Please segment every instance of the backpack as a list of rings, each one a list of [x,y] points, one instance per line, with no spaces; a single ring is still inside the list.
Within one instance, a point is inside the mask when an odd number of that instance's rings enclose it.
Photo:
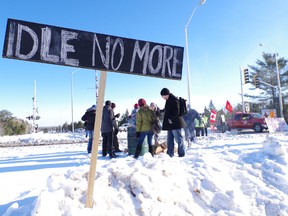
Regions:
[[[188,112],[187,108],[186,101],[184,98],[180,97],[179,97],[178,101],[179,99],[179,116],[183,116],[187,114]]]

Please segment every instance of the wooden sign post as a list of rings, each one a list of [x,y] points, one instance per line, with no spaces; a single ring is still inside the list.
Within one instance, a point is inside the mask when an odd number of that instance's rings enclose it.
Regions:
[[[88,68],[101,71],[99,94],[97,102],[94,131],[94,135],[88,183],[86,202],[86,208],[93,208],[93,194],[98,153],[98,149],[102,116],[103,105],[107,71],[136,75],[148,76],[158,78],[181,80],[182,76],[183,54],[185,48],[176,46],[114,36],[76,30],[12,19],[8,19],[2,56],[6,58],[37,62],[82,68]]]
[[[100,75],[100,82],[99,93],[97,102],[95,119],[94,130],[94,134],[93,139],[90,165],[90,169],[88,177],[88,186],[86,198],[86,207],[88,208],[92,208],[93,206],[93,198],[94,186],[96,171],[97,162],[98,154],[98,149],[100,137],[100,131],[102,119],[102,115],[104,99],[107,72],[101,70]]]

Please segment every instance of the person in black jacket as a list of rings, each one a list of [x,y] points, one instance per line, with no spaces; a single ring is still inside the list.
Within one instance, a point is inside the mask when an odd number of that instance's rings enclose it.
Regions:
[[[110,159],[114,158],[118,157],[117,156],[114,151],[113,146],[113,127],[114,113],[111,107],[112,103],[108,99],[105,103],[105,105],[103,108],[102,116],[101,133],[103,139],[102,142],[102,152],[103,156],[106,156],[108,152]]]
[[[85,122],[84,124],[86,125],[85,130],[86,128],[86,133],[88,137],[88,141],[87,150],[88,153],[91,153],[92,149],[93,137],[94,127],[96,111],[96,105],[91,106],[93,107],[87,109],[85,113],[82,117],[81,120]]]
[[[179,115],[179,102],[178,98],[171,93],[170,93],[169,89],[165,88],[163,88],[160,93],[163,99],[166,100],[164,111],[164,118],[162,128],[162,130],[167,130],[167,154],[171,157],[175,156],[174,155],[174,139],[175,139],[178,145],[178,156],[181,157],[185,156],[185,149],[183,137],[181,131],[181,129],[186,127],[187,126],[182,116]]]

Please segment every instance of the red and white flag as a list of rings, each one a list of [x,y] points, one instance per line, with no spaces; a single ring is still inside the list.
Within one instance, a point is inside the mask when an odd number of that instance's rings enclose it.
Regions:
[[[216,119],[216,112],[212,109],[210,116],[210,123],[215,123]]]
[[[226,104],[226,108],[232,115],[233,109],[231,105],[227,99]]]

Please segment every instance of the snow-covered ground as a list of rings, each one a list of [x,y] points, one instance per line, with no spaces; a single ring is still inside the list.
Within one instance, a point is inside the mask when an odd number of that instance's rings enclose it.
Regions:
[[[75,133],[51,134],[44,134],[40,133],[20,136],[0,137],[0,146],[15,146],[13,147],[0,147],[0,215],[8,216],[49,215],[81,216],[98,215],[151,215],[176,216],[192,215],[196,216],[207,215],[218,215],[241,216],[245,215],[262,216],[288,215],[288,133],[226,133],[222,134],[218,133],[210,133],[208,137],[199,138],[191,147],[186,149],[186,156],[181,158],[177,156],[170,158],[166,153],[161,153],[153,157],[148,153],[136,160],[132,156],[122,152],[118,158],[110,160],[106,157],[101,157],[101,144],[99,148],[93,197],[94,201],[93,208],[85,208],[90,164],[90,157],[86,153],[87,140],[84,134]],[[121,149],[127,148],[127,135],[124,131],[119,134]],[[161,140],[165,141],[165,131],[161,135]]]

